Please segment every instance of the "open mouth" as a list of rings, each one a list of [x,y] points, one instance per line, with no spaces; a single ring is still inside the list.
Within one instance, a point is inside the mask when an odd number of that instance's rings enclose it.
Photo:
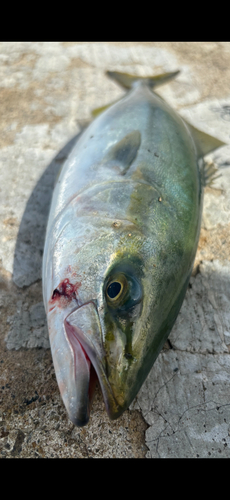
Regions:
[[[64,320],[64,325],[67,338],[73,352],[74,360],[74,382],[76,390],[71,390],[71,401],[68,402],[68,411],[70,420],[76,425],[83,426],[87,424],[89,417],[96,385],[98,380],[102,391],[107,412],[112,419],[116,418],[121,414],[121,409],[117,403],[107,377],[106,368],[106,358],[103,346],[101,326],[97,310],[93,302],[89,302],[72,311]]]
[[[78,384],[77,402],[75,414],[70,413],[69,416],[73,423],[78,426],[83,426],[87,424],[89,419],[91,409],[95,390],[98,379],[97,373],[86,351],[79,340],[77,333],[77,327],[72,325],[65,319],[65,328],[68,339],[73,351],[74,356],[75,380],[81,379],[80,388]]]

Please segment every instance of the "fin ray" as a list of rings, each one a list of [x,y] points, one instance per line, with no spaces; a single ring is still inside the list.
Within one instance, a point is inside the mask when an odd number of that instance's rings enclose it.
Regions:
[[[218,168],[214,162],[210,161],[205,161],[202,168],[202,180],[203,186],[207,186],[211,187],[213,183],[217,178],[221,177],[221,173],[218,173]]]

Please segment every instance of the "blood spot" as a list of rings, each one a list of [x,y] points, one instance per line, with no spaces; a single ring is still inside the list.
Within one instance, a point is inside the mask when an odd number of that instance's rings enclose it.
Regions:
[[[81,286],[81,285],[80,281],[74,284],[70,283],[69,279],[67,278],[60,282],[58,286],[54,291],[50,300],[50,304],[53,305],[55,301],[56,302],[62,299],[63,296],[63,298],[72,300],[73,298],[76,299],[76,295],[79,287]],[[52,307],[51,306],[50,311],[54,308]]]

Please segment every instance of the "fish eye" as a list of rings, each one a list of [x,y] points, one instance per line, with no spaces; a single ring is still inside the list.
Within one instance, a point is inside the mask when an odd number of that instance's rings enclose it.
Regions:
[[[112,300],[117,299],[120,295],[122,293],[123,285],[118,281],[113,281],[112,284],[111,282],[107,288],[107,294],[111,301]]]
[[[134,306],[139,303],[142,298],[142,290],[139,281],[131,274],[117,271],[117,272],[113,273],[107,283],[105,290],[105,294],[108,305],[113,309],[119,310],[120,312],[128,310]]]
[[[110,303],[112,306],[116,306],[121,303],[125,296],[127,291],[128,285],[128,284],[127,280],[124,274],[120,273],[116,275],[111,277],[106,289],[106,294],[109,305]]]

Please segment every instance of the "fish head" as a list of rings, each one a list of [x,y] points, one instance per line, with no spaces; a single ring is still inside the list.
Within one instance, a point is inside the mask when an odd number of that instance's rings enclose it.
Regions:
[[[183,263],[188,261],[180,253],[180,243],[172,244],[174,228],[165,230],[165,220],[152,228],[145,229],[142,225],[129,220],[92,217],[72,217],[67,215],[60,227],[53,230],[53,237],[49,241],[55,240],[55,246],[46,247],[43,272],[44,300],[46,307],[51,348],[55,371],[60,391],[69,416],[72,422],[79,426],[85,425],[89,418],[95,384],[99,381],[108,415],[112,419],[118,418],[134,399],[150,370],[171,329],[180,308],[187,286],[190,269],[185,270]],[[161,220],[156,213],[156,220]]]
[[[98,284],[95,288],[94,298],[73,310],[65,319],[65,330],[70,344],[76,349],[75,341],[79,342],[91,364],[91,372],[89,382],[89,389],[91,393],[89,397],[89,406],[92,393],[92,375],[98,379],[104,399],[107,412],[111,419],[117,418],[128,407],[138,390],[136,378],[135,355],[133,348],[132,338],[137,329],[141,327],[143,299],[142,271],[138,259],[134,262],[124,254],[121,259],[117,258],[115,263],[107,265],[104,275],[98,273]]]

